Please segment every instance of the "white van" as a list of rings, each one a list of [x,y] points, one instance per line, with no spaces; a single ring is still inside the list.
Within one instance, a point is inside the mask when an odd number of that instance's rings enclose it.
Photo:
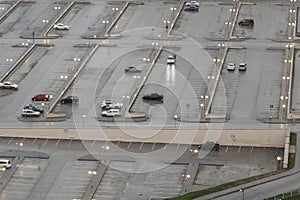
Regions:
[[[0,168],[7,168],[5,169],[11,168],[11,164],[10,160],[2,159],[0,159]]]

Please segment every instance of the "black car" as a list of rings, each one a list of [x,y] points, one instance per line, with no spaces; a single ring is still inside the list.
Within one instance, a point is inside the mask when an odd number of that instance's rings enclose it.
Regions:
[[[143,100],[161,100],[159,101],[163,100],[164,96],[157,93],[150,93],[152,94],[148,94],[144,96],[143,95]]]
[[[209,151],[213,150],[217,150],[215,151],[219,150],[220,146],[219,144],[214,142],[208,142],[210,141],[206,142],[205,144],[200,144],[198,147],[199,151],[200,149],[203,150],[211,150]]]
[[[79,98],[76,96],[68,96],[66,97],[61,99],[60,101],[62,104],[69,103],[78,103],[79,102]]]
[[[41,108],[32,104],[29,104],[23,107],[25,108],[22,109],[27,110],[31,110],[36,111],[42,113],[44,113],[44,110]]]
[[[254,20],[252,19],[245,19],[241,20],[238,24],[239,26],[243,26],[252,28],[254,25]]]

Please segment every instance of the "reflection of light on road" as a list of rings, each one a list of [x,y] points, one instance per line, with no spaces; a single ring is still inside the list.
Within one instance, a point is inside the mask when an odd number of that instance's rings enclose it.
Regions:
[[[175,65],[169,65],[167,66],[166,77],[167,85],[170,86],[176,85],[175,84],[175,80],[176,74]]]

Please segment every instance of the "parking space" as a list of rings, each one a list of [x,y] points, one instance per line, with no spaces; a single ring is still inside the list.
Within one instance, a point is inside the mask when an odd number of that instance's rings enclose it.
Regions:
[[[199,12],[187,12],[183,11],[179,18],[178,22],[175,26],[175,30],[181,33],[187,33],[188,36],[194,39],[202,45],[204,46],[207,41],[204,40],[204,38],[215,39],[220,39],[224,36],[222,36],[226,30],[226,25],[225,23],[228,19],[230,15],[229,9],[233,6],[227,5],[221,5],[217,2],[201,2]]]
[[[237,23],[244,19],[254,19],[254,27],[252,28],[242,27],[236,24],[233,34],[235,36],[245,37],[250,38],[262,40],[269,39],[274,39],[283,40],[284,38],[282,34],[286,31],[287,25],[286,18],[287,20],[289,10],[288,6],[284,6],[281,4],[274,2],[256,2],[256,5],[248,4],[241,4],[240,11],[237,19]]]
[[[18,167],[16,171],[3,190],[0,195],[0,199],[10,199],[15,200],[27,198],[30,194],[36,183],[47,166],[48,164],[48,160],[42,159],[35,159],[25,158],[21,164]]]
[[[96,170],[97,164],[99,162],[87,161],[68,161],[60,171],[59,176],[57,177],[55,182],[53,186],[47,195],[48,196],[44,199],[50,199],[48,200],[55,199],[61,200],[68,199],[81,199],[82,196],[84,192],[92,177],[93,176],[87,172]]]
[[[245,54],[245,50],[234,49],[230,49],[225,60],[222,70],[221,77],[220,81],[219,81],[213,101],[211,109],[211,113],[217,116],[222,116],[226,117],[227,120],[230,119],[231,114],[234,101],[236,97],[237,88],[238,88],[240,80],[241,77],[245,75],[246,72],[240,72],[239,69],[239,64],[243,62],[244,62]],[[227,67],[229,63],[234,63],[236,67],[237,68],[233,71],[228,71]]]
[[[136,172],[138,172],[140,167],[146,167],[145,164],[146,164],[148,169],[151,169],[151,167],[155,167],[155,163],[139,163],[141,164],[126,162],[111,162],[110,167],[106,172],[94,196],[95,199],[116,199],[121,198],[134,199],[138,199],[161,198],[165,198],[177,196],[179,193],[180,195],[182,181],[181,176],[186,170],[186,166],[182,165],[170,165],[160,170],[152,172],[146,173],[126,173],[126,171],[132,171],[133,168],[136,168]],[[122,165],[122,172],[115,170],[120,168]]]
[[[276,118],[278,118],[279,104],[280,97],[281,91],[283,71],[284,70],[283,65],[284,67],[283,57],[284,53],[283,50],[274,51],[271,50],[266,52],[266,57],[268,58],[264,64],[262,73],[264,78],[262,80],[258,96],[257,109],[257,119],[269,118],[269,116]],[[270,111],[270,105],[273,105],[273,109]]]
[[[224,162],[226,164],[223,166],[209,166],[199,165],[197,176],[194,183],[199,188],[203,189],[217,185],[240,179],[246,178],[266,173],[273,171],[277,169],[277,162],[276,157],[279,155],[283,155],[283,149],[269,148],[245,147],[221,147],[219,151],[210,153],[207,158],[217,159]]]

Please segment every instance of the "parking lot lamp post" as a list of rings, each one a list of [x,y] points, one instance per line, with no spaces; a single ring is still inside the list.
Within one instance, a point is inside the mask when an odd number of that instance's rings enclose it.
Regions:
[[[168,20],[164,20],[165,28],[166,26],[166,31],[168,31],[170,21]]]
[[[281,168],[281,163],[282,157],[281,156],[277,156],[277,159],[276,157],[278,164],[279,171]]]
[[[270,115],[269,118],[269,129],[271,129],[271,125],[272,115]]]
[[[59,10],[62,8],[59,6],[55,6],[54,9],[58,12],[56,13],[58,16]]]
[[[23,145],[23,143],[21,142],[19,143],[15,143],[18,148],[18,152],[20,149]],[[18,159],[20,159],[20,154],[19,156],[18,154]],[[19,152],[17,153],[19,154]]]
[[[105,35],[107,30],[106,29],[106,27],[109,22],[110,21],[104,20],[101,22],[104,24],[105,28]]]
[[[242,199],[244,200],[244,189],[241,189],[238,191],[242,192],[242,196],[243,198]]]
[[[46,29],[47,25],[49,22],[49,20],[45,19],[43,21],[44,25],[44,29]]]
[[[174,123],[175,127],[176,129],[176,122],[178,118],[178,115],[174,115],[174,121],[175,125]]]
[[[83,129],[84,127],[84,120],[86,117],[86,115],[82,115],[83,123]]]
[[[174,14],[177,9],[176,7],[171,7],[170,9],[172,12],[172,16],[171,17],[173,21],[175,17],[175,15]]]

